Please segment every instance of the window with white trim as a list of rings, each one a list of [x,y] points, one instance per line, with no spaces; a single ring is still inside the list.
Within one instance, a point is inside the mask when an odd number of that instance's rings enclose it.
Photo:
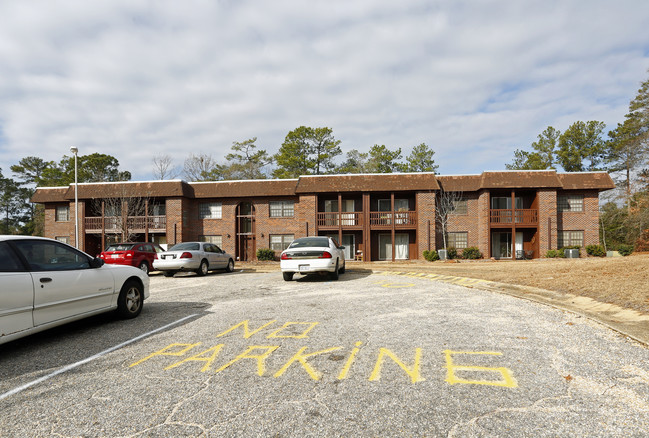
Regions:
[[[63,243],[68,244],[69,244],[69,236],[56,236],[55,239],[56,240]]]
[[[557,198],[559,212],[583,212],[584,202],[584,195],[562,195]]]
[[[457,249],[463,249],[468,247],[468,232],[448,232],[447,235],[447,247],[454,247]]]
[[[218,202],[213,202],[209,203],[199,203],[199,219],[222,219],[222,203]]]
[[[270,248],[276,252],[280,252],[287,248],[294,239],[294,234],[286,234],[284,235],[270,235]]]
[[[69,206],[58,206],[56,207],[55,220],[57,222],[66,222],[70,220],[69,218],[70,214],[70,210]]]
[[[217,245],[218,247],[222,247],[222,235],[200,235],[198,239],[198,241],[211,243]]]
[[[269,212],[270,217],[294,217],[294,201],[290,200],[283,200],[281,201],[269,201],[269,207],[270,211]]]
[[[452,214],[460,215],[464,215],[468,214],[468,202],[467,198],[462,197],[464,198],[460,198],[453,201],[453,207]]]
[[[569,230],[567,231],[559,231],[558,236],[558,248],[561,248],[569,246],[577,246],[584,247],[584,231],[577,231]]]

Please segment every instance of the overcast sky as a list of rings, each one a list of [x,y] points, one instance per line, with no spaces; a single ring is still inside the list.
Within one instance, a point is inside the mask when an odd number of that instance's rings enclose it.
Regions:
[[[440,174],[464,174],[504,168],[517,148],[527,148],[549,124],[562,131],[575,121],[600,120],[611,129],[621,122],[641,82],[649,78],[649,5],[646,0],[475,1],[447,0],[206,1],[73,0],[1,0],[0,5],[0,167],[5,176],[12,176],[8,167],[29,154],[57,161],[75,145],[82,155],[98,152],[117,156],[122,170],[132,171],[134,181],[151,179],[154,154],[170,154],[179,167],[190,153],[205,153],[223,161],[233,142],[258,137],[257,146],[275,154],[288,132],[300,126],[331,127],[343,150],[367,151],[374,143],[402,149],[406,156],[414,145],[424,142],[434,150]]]

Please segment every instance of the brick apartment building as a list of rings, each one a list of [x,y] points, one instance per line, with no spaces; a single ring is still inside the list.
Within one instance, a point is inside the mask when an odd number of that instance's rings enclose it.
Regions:
[[[366,261],[410,259],[421,259],[423,251],[443,248],[443,239],[434,214],[441,192],[455,193],[454,208],[447,221],[447,244],[459,250],[476,245],[486,258],[541,258],[547,250],[576,245],[583,247],[599,243],[599,192],[615,188],[609,175],[603,172],[561,173],[550,171],[483,172],[479,175],[439,176],[432,173],[305,176],[295,179],[206,182],[187,183],[181,180],[142,182],[88,183],[78,184],[80,248],[94,256],[109,243],[128,239],[132,241],[153,241],[167,246],[184,241],[201,240],[213,242],[241,260],[254,260],[258,248],[272,248],[279,254],[294,238],[315,235],[331,235],[346,247],[346,258],[362,258]],[[75,245],[75,186],[38,189],[31,201],[43,204],[45,209],[45,235]]]

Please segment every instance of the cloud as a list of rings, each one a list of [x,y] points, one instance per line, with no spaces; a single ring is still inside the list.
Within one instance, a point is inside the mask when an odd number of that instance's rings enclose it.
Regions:
[[[11,0],[0,3],[0,161],[4,173],[21,158],[30,154],[57,161],[75,144],[82,154],[97,152],[113,154],[138,179],[150,178],[153,154],[168,153],[181,165],[189,153],[207,152],[222,160],[233,142],[257,136],[259,146],[275,153],[287,132],[301,125],[332,127],[344,150],[368,150],[374,143],[403,148],[404,152],[424,141],[437,152],[435,158],[443,173],[475,173],[485,169],[501,169],[512,158],[514,149],[527,147],[548,124],[562,130],[576,120],[602,120],[612,127],[621,120],[649,66],[649,41],[644,37],[649,21],[643,1],[481,1],[324,1],[302,2],[280,0],[273,2],[231,1],[63,1],[34,3]]]

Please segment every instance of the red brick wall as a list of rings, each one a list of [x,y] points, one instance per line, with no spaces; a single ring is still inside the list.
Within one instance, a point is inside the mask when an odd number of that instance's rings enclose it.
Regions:
[[[487,190],[483,190],[479,192],[478,205],[477,207],[478,211],[478,247],[485,258],[489,258],[491,255],[490,240],[490,192]]]
[[[480,200],[477,192],[471,193],[463,193],[463,197],[467,199],[467,214],[451,214],[448,219],[447,232],[468,232],[468,246],[480,246],[481,241],[480,232],[480,224],[478,219],[480,215]],[[444,243],[441,233],[441,228],[438,224],[437,233],[437,249],[443,249]],[[461,253],[461,249],[457,251]]]
[[[539,248],[540,256],[543,257],[549,249],[556,249],[557,243],[557,195],[556,190],[552,190],[538,189],[539,219],[538,235],[539,243]]]
[[[569,195],[581,195],[584,197],[583,208],[583,212],[557,212],[557,231],[584,231],[584,247],[593,244],[599,244],[599,196],[597,191],[559,191],[556,196]],[[581,250],[581,254],[585,257],[585,250]]]
[[[436,248],[435,223],[435,192],[418,192],[416,195],[416,209],[418,213],[417,232],[419,237],[418,242],[418,249],[417,253],[411,252],[410,259],[423,259],[423,251],[428,250],[433,250]]]

